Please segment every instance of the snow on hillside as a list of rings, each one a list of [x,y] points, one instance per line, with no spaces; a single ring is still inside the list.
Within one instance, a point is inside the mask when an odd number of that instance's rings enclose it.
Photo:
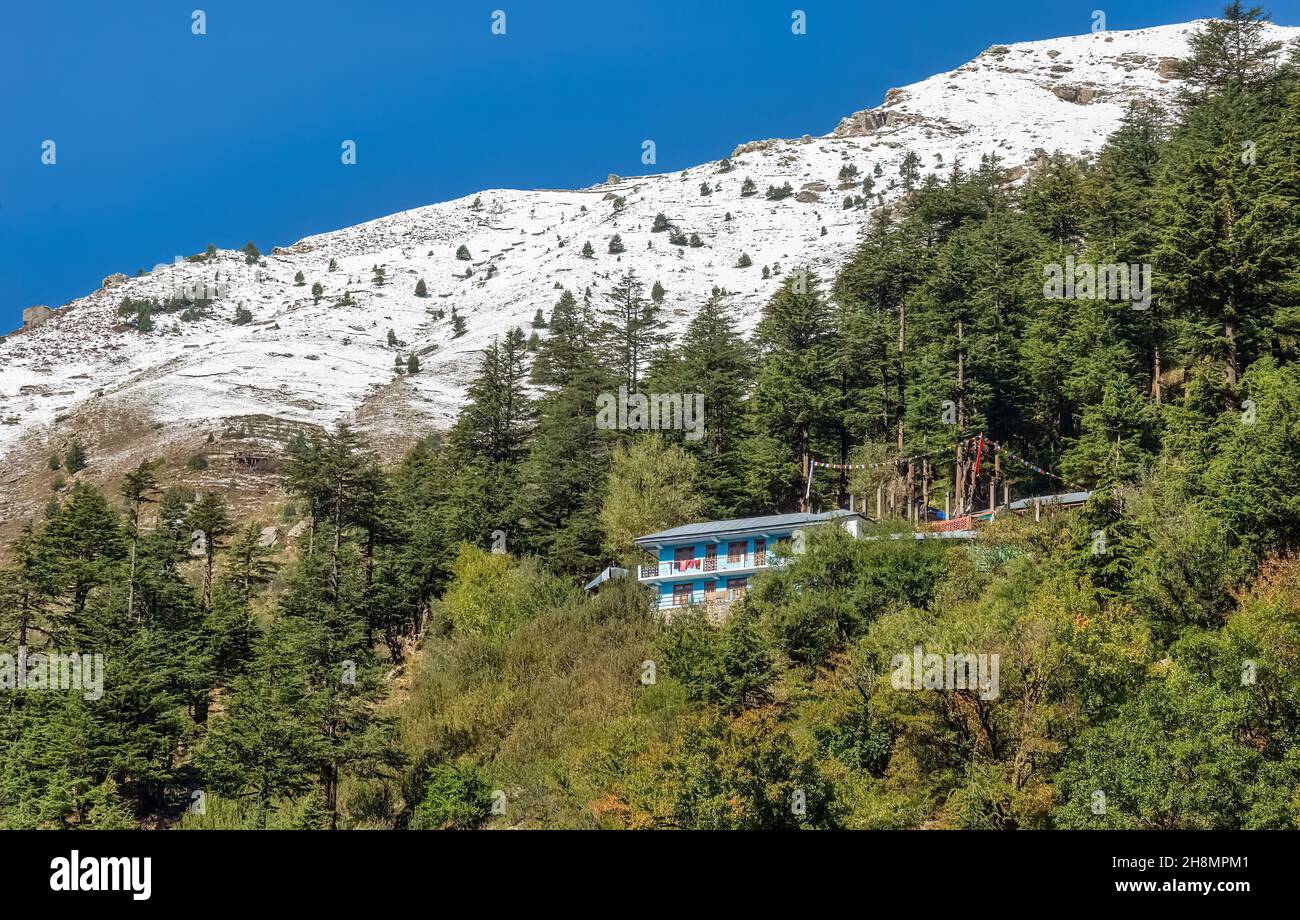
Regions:
[[[259,415],[320,425],[351,417],[374,434],[412,436],[453,419],[479,350],[511,327],[528,327],[538,307],[548,314],[562,286],[600,302],[616,276],[633,268],[649,287],[657,279],[666,289],[665,314],[676,331],[716,285],[750,328],[782,276],[762,277],[763,266],[809,266],[826,279],[856,246],[869,211],[842,209],[843,196],[860,193],[860,178],[881,167],[876,189],[892,199],[901,158],[908,149],[920,154],[923,170],[945,173],[957,162],[974,167],[983,154],[997,154],[1009,167],[1026,166],[1045,151],[1085,155],[1099,148],[1135,97],[1172,97],[1171,59],[1183,54],[1193,23],[1127,32],[1109,32],[990,48],[971,63],[888,94],[884,105],[848,116],[827,136],[747,143],[735,149],[728,173],[715,162],[668,174],[621,179],[575,191],[492,190],[312,237],[266,255],[258,276],[238,252],[223,251],[211,262],[166,266],[136,280],[114,275],[101,289],[58,310],[45,325],[0,339],[0,460],[50,439],[52,425],[97,413],[130,413],[158,430],[215,425],[222,419]],[[180,285],[196,281],[227,286],[202,319],[185,321],[180,312],[155,315],[152,334],[138,335],[117,312],[124,297],[168,300]],[[650,226],[660,211],[703,246],[676,246]],[[422,373],[399,378],[393,361],[417,353]],[[765,199],[764,190],[789,181],[797,195],[778,202]],[[853,188],[841,189],[836,175],[848,163],[860,170]],[[452,305],[468,323],[465,336],[452,338]],[[757,195],[742,198],[740,185],[748,176],[757,186]],[[249,324],[232,323],[240,304],[253,313]],[[626,248],[620,257],[607,252],[616,232]],[[414,296],[417,279],[426,281],[428,298]],[[385,271],[386,284],[372,283],[376,264]],[[310,294],[314,281],[325,289],[318,304]],[[471,251],[470,262],[455,258],[462,243]],[[735,267],[743,251],[753,260],[750,268]],[[585,241],[595,249],[594,259],[581,256]],[[387,345],[390,328],[403,345]],[[347,291],[356,305],[337,304]],[[717,190],[701,196],[701,182]]]

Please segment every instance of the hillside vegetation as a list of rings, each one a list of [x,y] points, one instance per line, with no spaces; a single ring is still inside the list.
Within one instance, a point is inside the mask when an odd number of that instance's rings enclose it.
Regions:
[[[656,298],[631,271],[598,298],[588,290],[559,292],[540,343],[513,329],[484,350],[459,419],[385,467],[347,425],[292,442],[283,472],[292,507],[273,513],[306,523],[288,548],[262,546],[260,522],[233,521],[228,496],[189,493],[144,464],[111,496],[84,481],[93,450],[18,539],[0,576],[0,623],[8,648],[104,656],[103,692],[0,692],[0,827],[622,828],[1282,828],[1300,826],[1300,52],[1269,43],[1258,14],[1234,5],[1199,31],[1182,69],[1187,89],[1175,111],[1137,104],[1095,159],[1049,158],[1017,185],[995,158],[953,165],[945,178],[904,170],[902,203],[873,210],[862,246],[833,279],[790,265],[748,340],[722,291],[702,292],[683,338],[669,342]],[[691,609],[662,620],[635,579],[614,579],[590,594],[579,587],[608,564],[639,562],[632,538],[688,521],[873,502],[878,490],[960,504],[984,500],[964,445],[981,432],[1025,460],[998,459],[1018,496],[1075,486],[1093,491],[1083,510],[1044,516],[1001,514],[970,543],[887,539],[907,523],[889,519],[858,541],[833,528],[814,532],[786,568],[764,573],[721,623]],[[704,394],[704,435],[599,428],[597,400],[618,391]],[[1050,265],[1151,265],[1151,297],[1048,296]],[[999,656],[997,688],[910,689],[897,672],[915,654]],[[809,459],[865,469],[821,469],[806,482]]]

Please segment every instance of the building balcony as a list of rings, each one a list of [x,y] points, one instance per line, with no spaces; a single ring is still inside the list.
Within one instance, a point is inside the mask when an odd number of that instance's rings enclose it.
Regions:
[[[686,560],[677,560],[640,565],[638,569],[638,580],[643,581],[698,578],[719,574],[736,574],[780,567],[784,561],[769,552],[741,554],[737,556],[699,557]]]

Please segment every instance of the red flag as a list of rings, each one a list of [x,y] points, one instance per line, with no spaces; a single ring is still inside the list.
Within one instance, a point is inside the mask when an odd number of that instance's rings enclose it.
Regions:
[[[978,444],[977,453],[974,470],[974,476],[978,477],[981,468],[982,458],[984,450],[984,435],[981,433]]]

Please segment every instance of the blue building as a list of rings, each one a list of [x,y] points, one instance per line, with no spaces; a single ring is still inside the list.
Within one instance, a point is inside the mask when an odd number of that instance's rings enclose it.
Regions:
[[[743,596],[755,574],[783,564],[772,552],[776,544],[787,541],[797,548],[799,532],[832,521],[839,523],[855,537],[860,536],[863,519],[855,512],[837,510],[823,513],[796,513],[684,525],[638,538],[635,543],[659,561],[638,567],[638,580],[656,589],[658,609],[663,610],[690,605],[725,605]]]

